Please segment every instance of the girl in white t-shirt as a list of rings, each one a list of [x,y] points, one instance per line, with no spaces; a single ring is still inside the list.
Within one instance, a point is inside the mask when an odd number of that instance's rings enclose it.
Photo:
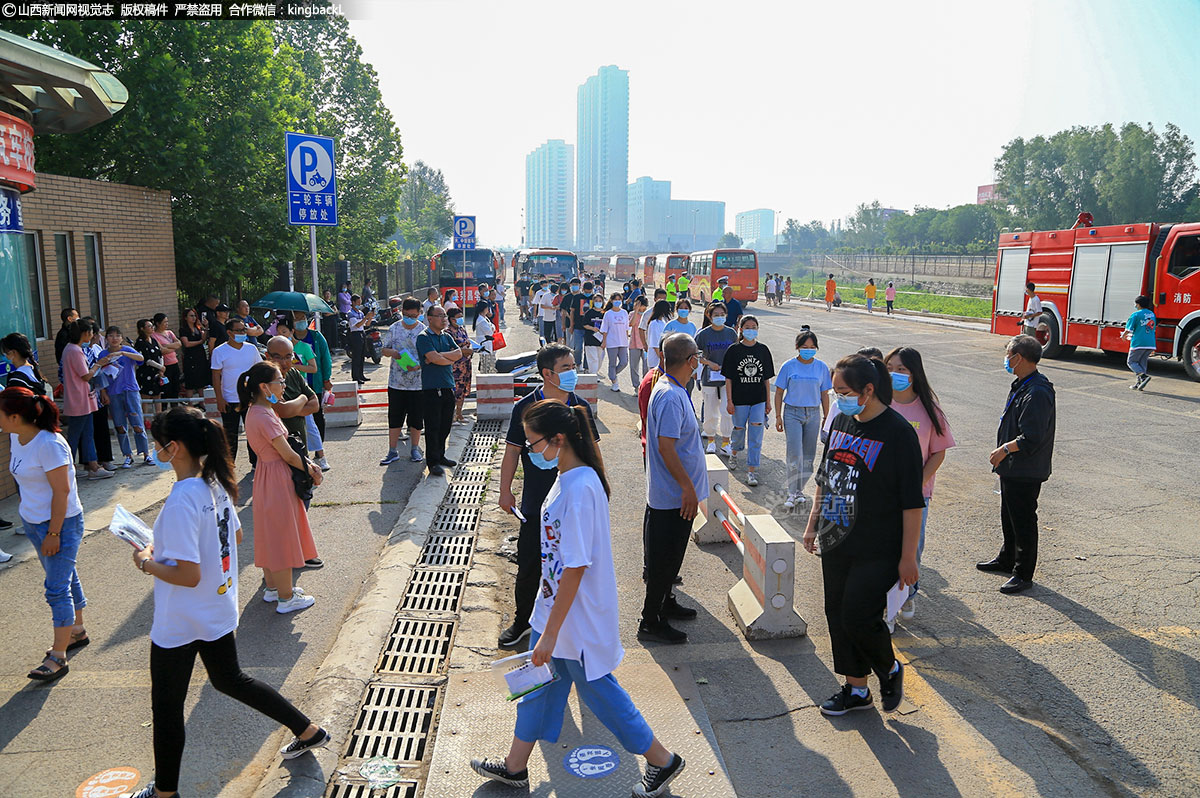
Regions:
[[[477,316],[475,322],[474,339],[479,346],[480,359],[479,364],[479,373],[495,373],[494,337],[496,330],[493,320],[493,305],[482,303],[477,306]]]
[[[176,481],[155,523],[153,545],[133,553],[134,564],[142,572],[155,578],[150,660],[155,780],[131,798],[159,798],[176,795],[184,743],[184,706],[196,654],[200,656],[212,686],[288,727],[296,737],[280,751],[287,760],[328,743],[331,737],[270,686],[246,674],[239,666],[234,633],[239,619],[237,545],[242,542],[241,526],[233,503],[238,491],[223,427],[193,407],[177,407],[156,416],[151,426],[159,468],[174,470]]]
[[[558,679],[519,700],[514,737],[507,758],[475,760],[470,764],[478,774],[511,786],[528,787],[527,762],[538,740],[557,742],[572,685],[581,699],[629,752],[647,757],[646,774],[633,788],[633,796],[660,796],[684,767],[684,759],[663,747],[612,673],[624,657],[618,630],[617,597],[609,520],[609,489],[586,411],[554,400],[542,400],[528,408],[522,421],[534,467],[558,469],[558,477],[544,503],[541,518],[542,577],[539,597],[530,620],[533,664],[551,663]]]

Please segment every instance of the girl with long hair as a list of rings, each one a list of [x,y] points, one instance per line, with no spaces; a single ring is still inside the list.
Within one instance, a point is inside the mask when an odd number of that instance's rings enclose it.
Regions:
[[[587,412],[580,406],[569,407],[555,399],[533,403],[522,419],[532,461],[537,468],[558,468],[558,476],[541,509],[542,588],[530,621],[533,664],[551,663],[558,680],[523,698],[517,705],[516,727],[507,758],[474,760],[470,765],[478,774],[514,787],[528,787],[527,763],[537,741],[557,742],[563,723],[563,715],[573,685],[581,699],[630,753],[647,757],[645,777],[633,788],[633,796],[660,796],[684,767],[684,759],[664,748],[612,673],[624,657],[618,629],[617,591],[612,552],[609,506],[610,491]]]
[[[722,301],[708,303],[704,313],[704,326],[694,337],[700,352],[700,384],[703,403],[703,418],[702,437],[708,440],[706,452],[710,454],[720,452],[728,457],[733,453],[730,444],[733,424],[732,416],[728,411],[725,390],[725,379],[721,372],[726,351],[738,340],[738,334],[728,323],[727,307]]]
[[[636,391],[646,371],[646,349],[645,332],[640,325],[643,315],[648,313],[649,302],[643,294],[637,294],[631,301],[632,309],[630,310],[628,323],[630,334],[629,356],[630,360],[629,367],[631,382]]]
[[[948,450],[956,445],[947,420],[936,395],[930,385],[924,369],[921,354],[914,347],[902,346],[894,349],[885,356],[884,362],[889,372],[893,390],[892,408],[909,421],[916,433],[920,444],[923,465],[922,472],[922,487],[924,502],[921,519],[920,536],[917,549],[917,563],[920,564],[925,542],[927,519],[937,471],[944,461]],[[910,620],[915,616],[915,597],[920,585],[913,583],[909,589],[909,597],[899,612],[901,619]]]
[[[834,671],[846,677],[845,685],[819,707],[825,715],[837,716],[874,706],[867,682],[872,671],[878,676],[883,710],[895,711],[903,696],[903,668],[896,658],[884,616],[888,592],[896,585],[914,585],[918,579],[917,550],[922,510],[921,455],[916,433],[905,418],[889,406],[894,390],[884,362],[857,354],[840,359],[833,370],[832,382],[840,412],[834,419],[818,474],[817,487],[803,540],[804,549],[821,556],[825,610],[830,634]]]
[[[7,387],[25,387],[35,394],[46,395],[46,384],[35,360],[31,344],[26,336],[20,333],[13,332],[0,339],[0,350],[13,366],[13,370],[7,376]]]
[[[455,307],[446,309],[448,324],[447,330],[464,355],[452,364],[451,371],[454,378],[454,389],[455,407],[453,424],[464,426],[467,422],[462,413],[462,407],[471,385],[472,377],[472,364],[471,360],[474,350],[470,343],[471,337],[464,325],[465,318],[462,308]]]
[[[178,407],[156,415],[149,429],[156,445],[158,467],[174,471],[176,480],[154,524],[153,544],[132,554],[135,567],[154,578],[150,663],[155,779],[132,798],[163,798],[176,795],[185,740],[184,710],[191,673],[198,653],[213,687],[284,725],[296,736],[280,753],[288,760],[329,742],[330,734],[312,722],[269,685],[246,674],[239,665],[235,637],[239,616],[237,546],[242,542],[242,529],[234,504],[239,490],[223,427],[193,407]]]
[[[182,348],[182,344],[174,332],[168,329],[168,318],[166,313],[155,313],[151,320],[152,326],[151,336],[158,344],[163,356],[162,362],[165,368],[165,376],[167,380],[162,393],[163,397],[169,399],[179,399],[182,386],[182,371],[179,361],[179,353]]]
[[[323,480],[320,467],[297,454],[288,443],[286,427],[271,407],[282,398],[284,382],[275,363],[264,361],[255,364],[237,380],[240,406],[248,408],[245,419],[247,441],[258,457],[253,480],[253,513],[255,536],[255,565],[263,570],[265,585],[263,600],[277,603],[276,611],[282,614],[304,609],[313,605],[316,599],[293,586],[293,570],[307,567],[321,567],[304,506],[295,489],[290,468],[308,470],[316,486]]]
[[[85,353],[84,347],[91,348],[94,334],[99,329],[87,319],[79,319],[68,324],[68,344],[64,349],[61,363],[63,376],[63,417],[66,422],[66,439],[73,455],[78,455],[85,464],[89,479],[102,479],[111,477],[113,472],[101,467],[97,457],[94,416],[100,409],[91,381],[111,362],[108,356],[92,357]],[[107,440],[107,414],[103,429]]]
[[[722,362],[722,375],[725,379],[726,397],[726,409],[733,421],[731,448],[728,465],[731,471],[738,467],[738,455],[744,448],[747,452],[747,484],[752,487],[760,484],[756,472],[761,462],[761,452],[763,436],[770,412],[770,381],[776,375],[771,352],[765,345],[758,342],[758,320],[754,315],[742,315],[738,325],[738,341],[727,349]]]
[[[812,471],[818,438],[830,406],[829,392],[832,386],[830,368],[817,358],[818,342],[816,334],[805,328],[795,338],[797,357],[789,360],[780,368],[775,389],[776,429],[786,434],[787,497],[783,505],[790,509],[807,501],[803,490]]]
[[[144,358],[143,363],[136,367],[135,371],[140,395],[144,398],[156,398],[164,395],[166,383],[166,368],[163,351],[156,338],[153,337],[154,326],[150,319],[139,319],[136,323],[137,337],[134,342],[134,347]],[[154,415],[163,408],[157,401],[152,404]]]
[[[649,368],[658,368],[662,359],[661,342],[665,335],[666,324],[674,317],[673,304],[665,300],[657,300],[650,312],[649,322],[646,327],[646,340],[648,364]]]
[[[620,392],[619,376],[629,363],[629,313],[624,309],[621,292],[611,294],[609,302],[604,308],[604,313],[600,326],[601,340],[607,353],[609,379],[611,384],[610,391]],[[637,383],[633,383],[633,388],[636,392]]]
[[[198,392],[202,395],[204,389],[211,383],[211,371],[208,358],[204,347],[206,335],[197,312],[191,308],[185,311],[181,324],[178,337],[182,346],[183,357],[182,370],[182,384],[181,395],[186,398],[190,398]]]
[[[86,601],[76,569],[76,559],[84,532],[83,509],[78,497],[72,451],[60,431],[58,410],[52,399],[15,385],[0,392],[0,430],[10,435],[10,469],[20,493],[19,512],[25,535],[36,551],[45,573],[45,598],[51,609],[53,624],[53,641],[41,664],[28,673],[29,678],[38,681],[53,681],[68,673],[67,655],[90,642],[84,626],[83,611]],[[66,350],[63,358],[71,357]]]

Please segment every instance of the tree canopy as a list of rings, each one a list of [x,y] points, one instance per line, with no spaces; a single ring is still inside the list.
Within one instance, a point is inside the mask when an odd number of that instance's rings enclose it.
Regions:
[[[743,242],[739,236],[732,232],[727,232],[721,236],[716,245],[717,248],[734,248],[741,247]]]

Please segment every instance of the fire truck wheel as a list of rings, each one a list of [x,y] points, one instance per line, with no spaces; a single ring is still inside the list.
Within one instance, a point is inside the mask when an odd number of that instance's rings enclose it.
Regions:
[[[1036,330],[1036,337],[1043,346],[1043,357],[1050,358],[1056,358],[1073,351],[1075,347],[1066,347],[1061,344],[1060,332],[1057,320],[1053,314],[1045,312],[1039,320]]]
[[[1186,336],[1182,352],[1182,358],[1187,375],[1193,380],[1200,381],[1200,326],[1191,330]]]

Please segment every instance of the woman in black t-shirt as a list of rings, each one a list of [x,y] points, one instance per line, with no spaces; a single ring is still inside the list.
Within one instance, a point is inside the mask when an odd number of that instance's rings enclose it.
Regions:
[[[752,315],[743,315],[737,324],[738,340],[726,350],[722,363],[721,375],[725,377],[727,412],[733,417],[732,452],[727,464],[730,470],[736,470],[740,450],[747,449],[748,485],[758,486],[756,471],[760,463],[763,434],[770,411],[769,396],[771,379],[776,375],[771,354],[766,346],[758,342],[758,319]]]
[[[0,351],[11,362],[13,370],[9,372],[6,387],[26,387],[35,394],[46,395],[46,384],[34,359],[32,348],[28,339],[24,334],[13,332],[0,339]],[[0,528],[7,528],[1,525]]]
[[[832,380],[840,413],[833,422],[817,478],[817,490],[803,540],[806,550],[821,554],[825,605],[835,670],[846,677],[847,684],[820,707],[823,714],[836,715],[873,706],[866,680],[872,671],[879,677],[883,710],[895,711],[903,696],[903,668],[896,659],[884,617],[888,592],[899,582],[903,587],[917,583],[917,551],[924,500],[922,490],[922,456],[917,436],[911,425],[890,406],[893,385],[883,362],[855,354],[842,359],[835,365]]]
[[[141,396],[147,398],[154,398],[162,396],[166,369],[161,347],[151,334],[154,330],[154,326],[150,319],[141,319],[136,322],[137,328],[137,337],[133,344],[138,353],[143,355],[143,362],[136,367],[135,374]],[[156,401],[153,405],[153,411],[156,415],[162,407]]]

